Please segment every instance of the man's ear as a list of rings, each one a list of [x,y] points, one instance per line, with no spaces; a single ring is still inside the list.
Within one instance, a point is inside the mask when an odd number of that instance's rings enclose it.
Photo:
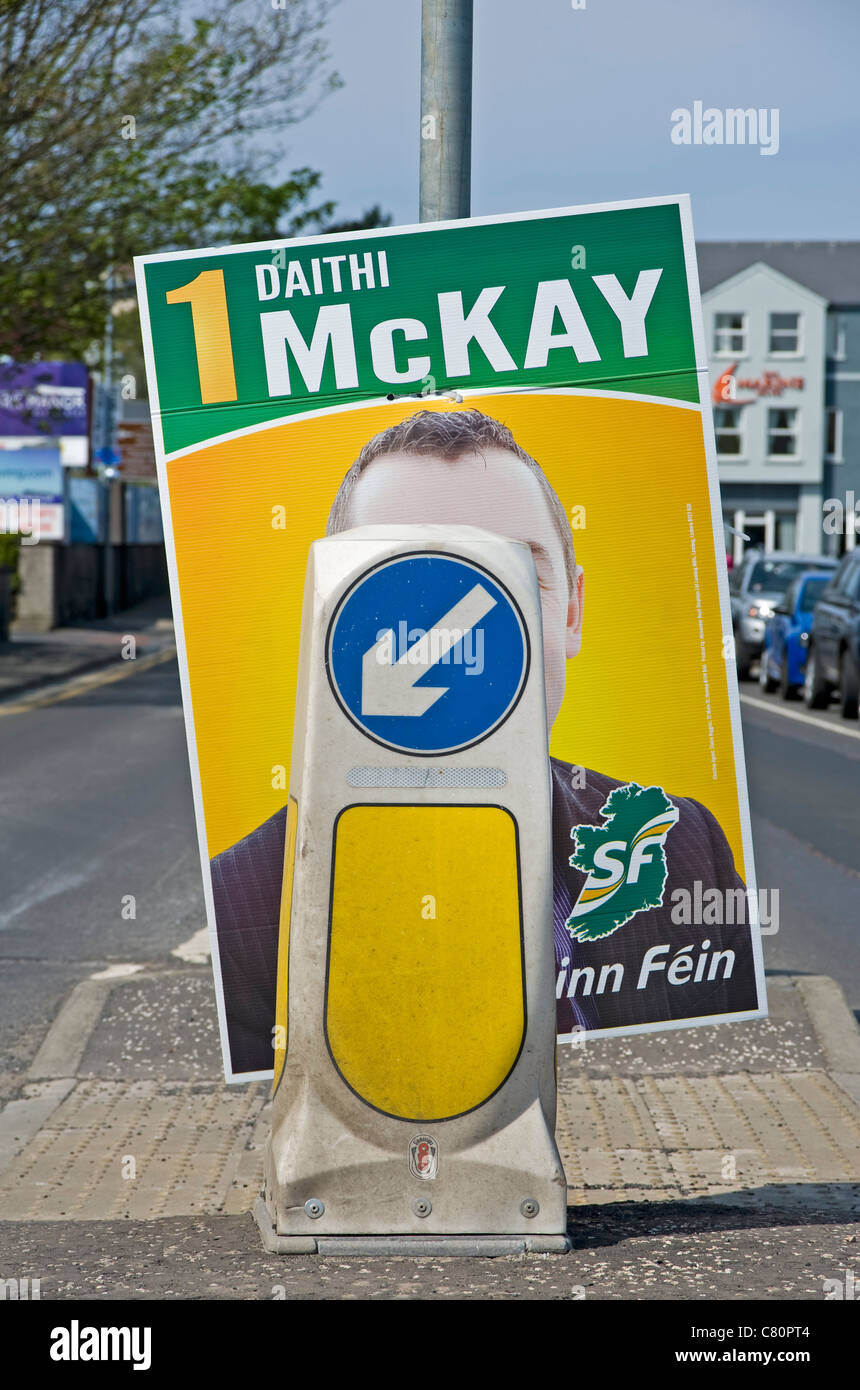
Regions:
[[[565,648],[565,655],[567,659],[571,659],[579,654],[581,643],[584,599],[584,573],[582,567],[577,564],[575,572],[575,581],[573,590],[568,604],[566,625]]]

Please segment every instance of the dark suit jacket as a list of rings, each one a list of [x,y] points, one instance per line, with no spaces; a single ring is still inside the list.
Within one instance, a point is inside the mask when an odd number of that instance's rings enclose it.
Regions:
[[[571,828],[578,824],[601,824],[600,809],[617,782],[598,773],[586,772],[582,790],[571,787],[571,766],[552,759],[553,801],[554,927],[558,987],[558,1031],[565,1034],[575,1027],[601,1028],[755,1009],[756,993],[749,926],[684,926],[671,922],[672,890],[681,887],[692,890],[697,879],[706,888],[742,888],[727,840],[713,816],[696,801],[671,797],[681,814],[666,839],[667,878],[661,907],[641,912],[601,942],[573,943],[564,925],[586,877],[568,864],[572,849]],[[285,847],[286,811],[284,807],[249,835],[213,859],[211,865],[220,961],[232,1062],[235,1073],[271,1069],[280,902]],[[712,950],[731,948],[736,956],[731,979],[671,986],[664,971],[650,975],[648,989],[635,989],[642,957],[649,946],[670,943],[667,965],[676,948],[710,940]],[[585,996],[579,986],[572,1001],[566,997],[570,970],[589,965],[595,967],[595,987],[601,965],[618,961],[625,965],[621,991]]]

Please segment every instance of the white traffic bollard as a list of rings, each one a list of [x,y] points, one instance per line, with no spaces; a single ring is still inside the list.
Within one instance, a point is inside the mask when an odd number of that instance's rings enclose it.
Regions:
[[[540,596],[529,547],[472,527],[365,526],[312,545],[305,588],[278,960],[273,1118],[265,1159],[265,1193],[254,1210],[267,1247],[282,1253],[505,1253],[566,1250],[566,1184],[554,1136],[556,1098],[550,785],[543,672]]]

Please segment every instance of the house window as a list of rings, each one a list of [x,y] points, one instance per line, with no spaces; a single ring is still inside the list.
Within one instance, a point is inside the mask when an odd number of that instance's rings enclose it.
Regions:
[[[746,351],[746,317],[743,313],[729,312],[716,312],[714,318],[714,356],[744,355]]]
[[[767,417],[767,453],[770,458],[794,458],[798,456],[797,440],[799,411],[795,408],[768,408]]]
[[[846,356],[846,328],[844,316],[833,312],[827,318],[827,356],[835,360],[844,360]]]
[[[843,425],[843,416],[841,410],[834,408],[828,408],[826,412],[825,455],[828,460],[839,462],[843,461],[842,447]]]
[[[738,458],[742,453],[741,412],[740,407],[716,407],[714,415],[717,454],[721,457],[733,456]]]
[[[773,355],[798,355],[800,351],[800,314],[791,312],[774,312],[769,315],[769,353]]]

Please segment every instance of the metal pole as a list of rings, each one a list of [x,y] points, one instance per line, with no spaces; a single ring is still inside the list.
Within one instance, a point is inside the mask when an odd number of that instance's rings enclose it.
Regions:
[[[420,185],[419,216],[421,223],[462,218],[470,216],[471,176],[471,121],[473,0],[422,0]]]
[[[114,328],[113,313],[114,291],[114,274],[112,265],[108,267],[107,280],[108,309],[105,330],[102,379],[102,448],[112,449],[115,435],[115,413],[113,367],[113,350]],[[115,610],[115,569],[114,556],[111,540],[111,502],[112,484],[111,475],[113,471],[112,465],[105,480],[107,490],[106,501],[106,524],[103,575],[105,612],[109,617]]]

